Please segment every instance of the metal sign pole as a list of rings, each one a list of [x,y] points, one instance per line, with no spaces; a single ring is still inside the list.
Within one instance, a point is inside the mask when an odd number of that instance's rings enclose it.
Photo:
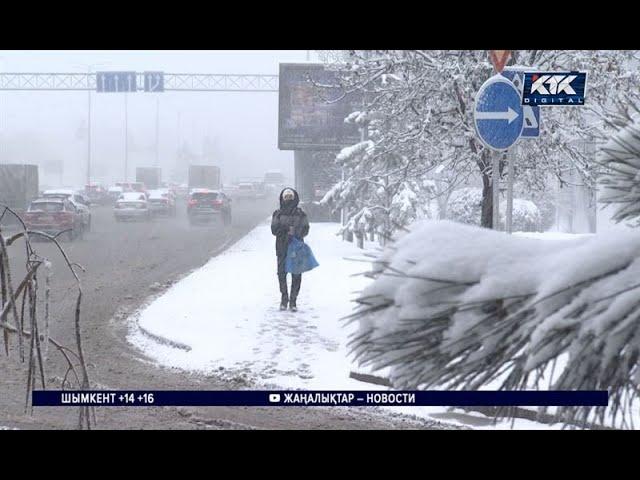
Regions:
[[[500,231],[500,212],[499,205],[500,183],[500,162],[505,152],[520,138],[524,125],[520,92],[507,77],[494,76],[487,80],[480,88],[476,96],[474,115],[474,121],[477,135],[486,147],[492,150],[492,170],[491,174],[492,196],[492,228]]]
[[[502,154],[499,152],[492,152],[493,159],[492,166],[492,202],[493,206],[492,219],[492,227],[495,231],[500,229],[499,214],[499,186],[500,182],[499,177],[500,176],[499,171],[500,160]]]
[[[510,155],[505,151],[505,157],[508,162],[508,176],[507,191],[506,226],[506,233],[511,234],[513,230],[512,227],[513,199],[514,168],[514,160],[515,152],[512,151]]]

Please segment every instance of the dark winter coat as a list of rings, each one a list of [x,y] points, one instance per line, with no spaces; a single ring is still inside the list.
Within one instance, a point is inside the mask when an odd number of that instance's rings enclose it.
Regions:
[[[298,206],[299,200],[298,193],[292,189],[294,193],[294,200],[286,205],[282,197],[285,188],[280,193],[279,199],[280,203],[280,209],[276,210],[272,215],[271,230],[276,237],[276,256],[281,257],[286,256],[289,240],[289,233],[290,227],[293,227],[293,236],[303,239],[309,233],[309,224],[307,216]]]

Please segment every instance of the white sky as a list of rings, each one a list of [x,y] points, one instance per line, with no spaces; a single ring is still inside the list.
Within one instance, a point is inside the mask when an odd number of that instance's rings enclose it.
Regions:
[[[279,168],[293,180],[293,152],[277,150],[278,93],[226,92],[167,92],[156,94],[139,92],[128,95],[129,177],[134,175],[136,165],[151,165],[155,157],[155,128],[156,98],[159,97],[160,125],[160,163],[166,180],[175,166],[178,141],[187,143],[190,150],[196,154],[202,153],[204,138],[208,136],[214,144],[225,182],[243,176],[262,176],[265,170]],[[52,178],[41,170],[41,182],[82,185],[86,175],[87,142],[82,133],[86,126],[88,97],[86,92],[45,91],[41,92],[0,91],[0,163],[64,163],[63,177]],[[277,74],[279,62],[305,62],[308,51],[70,51],[0,51],[0,72],[86,72],[91,64],[93,70],[157,70],[169,73],[236,73]],[[124,176],[124,94],[92,93],[92,172],[106,181],[114,181]],[[311,50],[311,60],[317,59]]]

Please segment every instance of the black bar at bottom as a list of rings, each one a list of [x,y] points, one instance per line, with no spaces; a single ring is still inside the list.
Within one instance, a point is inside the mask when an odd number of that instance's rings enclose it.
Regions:
[[[110,391],[34,391],[32,397],[32,406],[608,406],[608,391],[379,391],[299,391],[178,391],[126,390]]]

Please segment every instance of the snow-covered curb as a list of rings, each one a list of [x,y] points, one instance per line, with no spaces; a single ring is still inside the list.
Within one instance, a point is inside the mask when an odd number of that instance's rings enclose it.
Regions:
[[[274,239],[266,223],[259,226],[225,251],[185,277],[135,315],[132,324],[141,327],[131,329],[127,339],[159,364],[182,369],[260,385],[294,389],[359,390],[385,389],[385,387],[360,382],[349,377],[350,372],[358,369],[350,360],[346,343],[356,325],[347,325],[340,319],[352,312],[354,296],[368,284],[370,280],[360,274],[370,269],[367,263],[347,259],[364,259],[362,251],[336,236],[339,226],[331,223],[312,224],[308,241],[320,263],[320,267],[304,275],[297,313],[279,312]],[[512,428],[511,421],[495,423],[481,414],[457,411],[441,407],[388,408],[393,412],[419,416],[480,428]],[[514,428],[561,428],[518,419]],[[159,337],[167,340],[163,345],[152,338]],[[179,344],[184,348],[172,348],[171,343]]]

